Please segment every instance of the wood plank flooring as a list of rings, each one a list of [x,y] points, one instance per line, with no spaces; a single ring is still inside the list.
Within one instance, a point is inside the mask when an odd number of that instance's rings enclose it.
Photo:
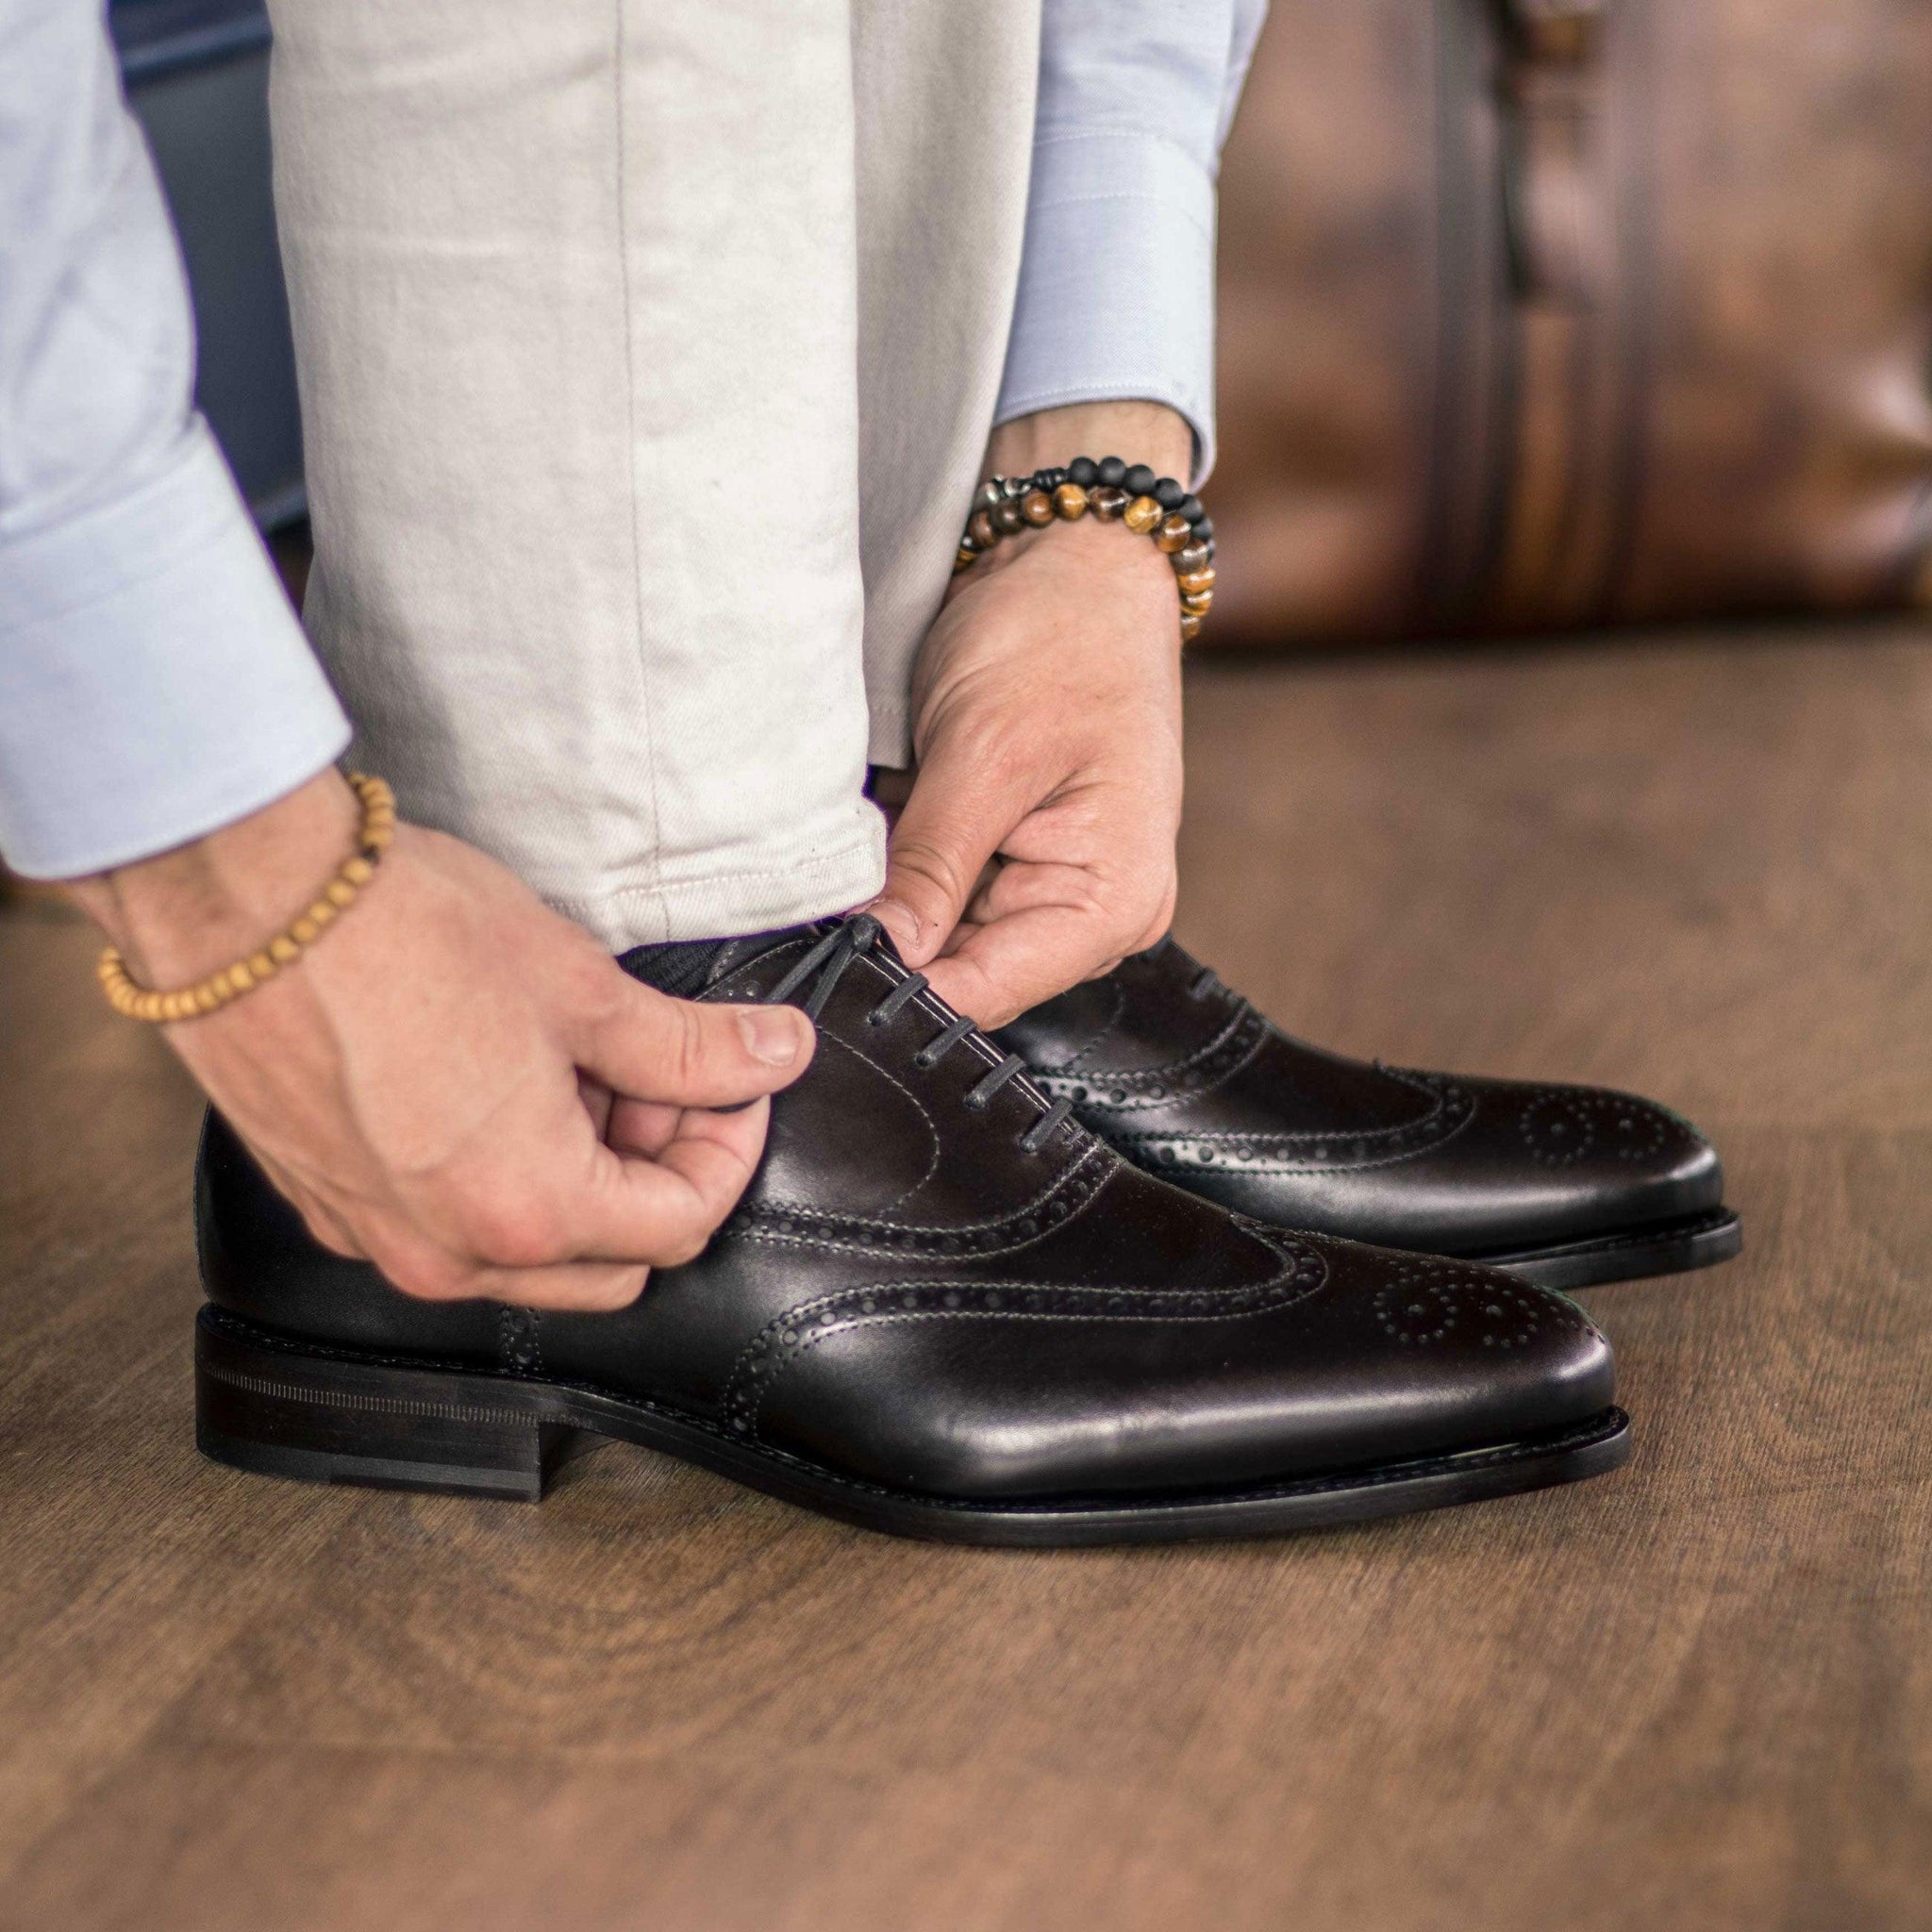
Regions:
[[[1690,1111],[1721,1138],[1749,1231],[1745,1258],[1707,1274],[1594,1292],[1641,1434],[1628,1470],[1577,1489],[1278,1542],[1059,1556],[925,1549],[835,1526],[626,1447],[589,1458],[541,1508],[281,1485],[205,1466],[192,1451],[188,1330],[198,1295],[185,1199],[197,1103],[161,1044],[97,1005],[88,929],[42,905],[0,914],[0,1926],[213,1932],[324,1928],[759,1928],[759,1932],[1889,1932],[1932,1923],[1932,649],[1904,627],[1600,641],[1563,649],[1205,664],[1192,678],[1184,937],[1295,1031],[1398,1061],[1631,1084]]]

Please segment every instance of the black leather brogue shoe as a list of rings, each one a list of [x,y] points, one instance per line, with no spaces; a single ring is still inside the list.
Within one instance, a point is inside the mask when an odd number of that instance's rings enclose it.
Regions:
[[[1540,1285],[1561,1289],[1701,1267],[1732,1257],[1741,1245],[1740,1218],[1724,1205],[1722,1165],[1709,1142],[1680,1117],[1647,1100],[1611,1091],[1414,1072],[1344,1058],[1288,1037],[1170,939],[1113,971],[1030,1011],[997,1036],[1025,1058],[1039,1087],[1133,1162],[1203,1197],[1277,1226],[1322,1231],[1380,1245],[1477,1260]]]
[[[631,1307],[598,1315],[413,1300],[315,1242],[219,1116],[208,1116],[198,1170],[197,1207],[207,1291],[197,1340],[198,1440],[218,1461],[282,1475],[536,1499],[559,1461],[602,1438],[622,1438],[679,1456],[774,1495],[876,1529],[964,1541],[1056,1544],[1268,1533],[1507,1493],[1601,1473],[1627,1453],[1608,1345],[1573,1303],[1489,1270],[1273,1229],[1167,1186],[1123,1160],[893,958],[874,921],[862,917],[719,947],[694,991],[712,1000],[800,999],[821,1028],[813,1066],[774,1103],[768,1147],[748,1194],[700,1258],[657,1274]]]

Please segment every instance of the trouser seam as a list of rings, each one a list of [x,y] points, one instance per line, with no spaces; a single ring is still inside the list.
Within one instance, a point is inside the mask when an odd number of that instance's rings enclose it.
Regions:
[[[616,190],[626,415],[625,476],[632,553],[633,635],[637,659],[644,758],[651,806],[652,837],[649,862],[654,882],[661,883],[662,808],[653,730],[654,707],[648,641],[644,634],[644,570],[640,525],[636,349],[634,313],[632,241],[629,211],[625,94],[627,70],[625,25],[627,0],[613,0],[614,30],[613,95]]]

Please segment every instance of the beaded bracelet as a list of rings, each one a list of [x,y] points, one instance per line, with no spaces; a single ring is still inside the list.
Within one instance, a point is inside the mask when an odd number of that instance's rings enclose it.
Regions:
[[[383,779],[354,773],[346,775],[363,807],[356,849],[308,909],[258,950],[192,986],[166,991],[141,988],[128,974],[119,951],[109,945],[101,955],[96,972],[107,998],[118,1014],[162,1024],[211,1013],[268,980],[301,955],[373,879],[382,853],[393,837],[396,823],[393,794]]]
[[[1172,477],[1159,477],[1151,467],[1110,456],[1099,460],[1081,456],[1063,467],[1043,468],[1027,476],[992,476],[981,484],[956,556],[953,574],[960,573],[1007,536],[1060,520],[1072,522],[1091,512],[1103,521],[1122,520],[1129,529],[1148,535],[1174,565],[1181,599],[1180,631],[1184,643],[1196,638],[1212,603],[1214,541],[1212,525],[1198,499]]]

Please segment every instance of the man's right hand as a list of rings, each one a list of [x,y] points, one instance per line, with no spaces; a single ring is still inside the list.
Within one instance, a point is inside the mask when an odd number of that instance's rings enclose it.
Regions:
[[[631,980],[585,931],[546,908],[508,870],[454,838],[402,824],[372,884],[299,961],[221,1011],[164,1028],[175,1049],[322,1242],[372,1262],[399,1289],[430,1299],[487,1296],[531,1307],[603,1310],[629,1303],[652,1268],[693,1257],[741,1196],[762,1149],[772,1093],[808,1065],[816,1037],[794,1008],[695,1004],[668,998]],[[70,893],[104,927],[144,985],[188,984],[254,950],[300,913],[353,845],[358,804],[332,771],[249,818],[175,852],[68,885]]]

